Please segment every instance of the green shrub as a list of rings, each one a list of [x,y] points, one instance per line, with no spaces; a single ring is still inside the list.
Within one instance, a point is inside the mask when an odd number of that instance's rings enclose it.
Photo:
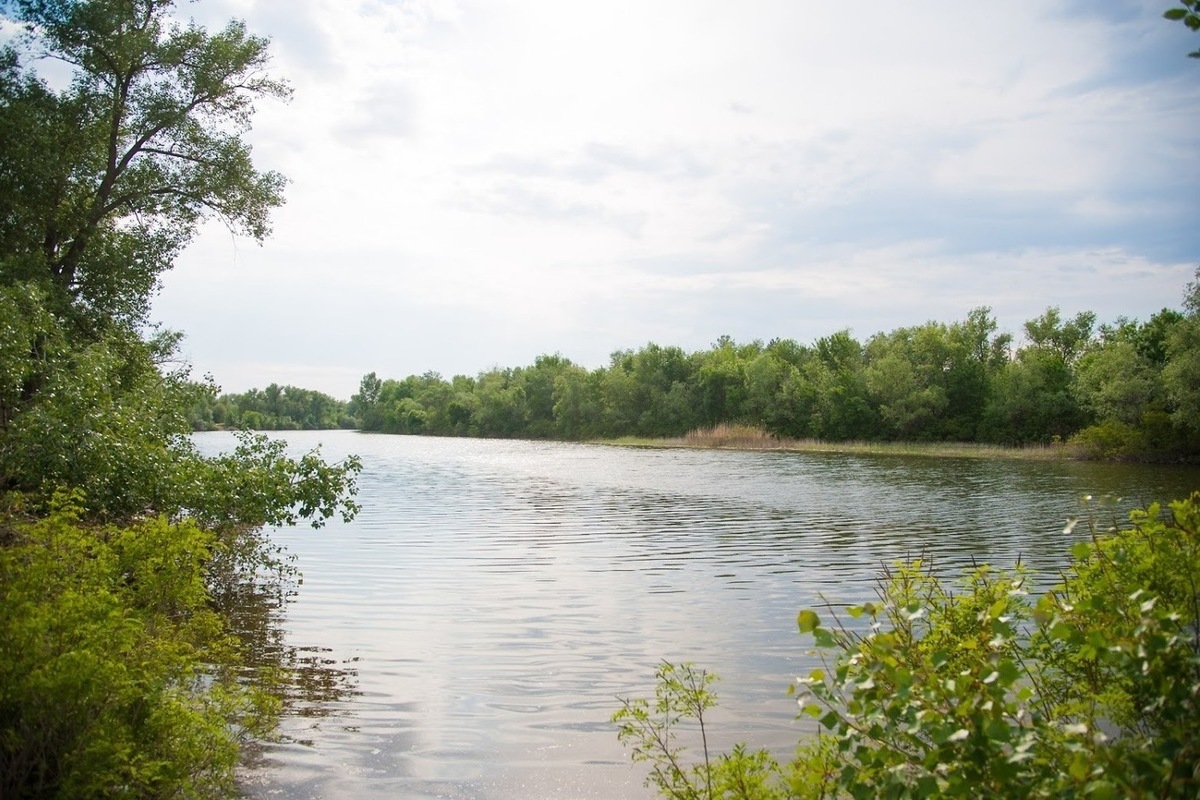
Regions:
[[[1147,451],[1146,438],[1140,429],[1127,423],[1114,419],[1108,419],[1099,424],[1084,428],[1072,438],[1072,443],[1080,445],[1088,458],[1098,459],[1127,458],[1143,456]]]
[[[1101,532],[1090,519],[1091,539],[1075,546],[1061,584],[1035,601],[1028,599],[1024,570],[971,569],[956,582],[943,581],[919,561],[886,570],[879,581],[878,601],[847,610],[858,623],[825,625],[815,610],[799,612],[799,631],[813,639],[824,665],[796,681],[802,713],[818,720],[822,733],[802,743],[795,760],[781,767],[765,751],[747,756],[744,748],[689,766],[676,742],[681,725],[715,705],[707,677],[678,681],[697,672],[693,666],[660,668],[657,702],[627,700],[614,717],[635,759],[653,765],[649,780],[663,796],[679,798],[875,797],[1196,798],[1200,790],[1200,492],[1163,510],[1158,504],[1132,514],[1129,525]]]
[[[237,642],[226,633],[222,618],[210,608],[204,576],[212,549],[219,546],[213,535],[188,522],[173,525],[158,517],[124,528],[90,527],[80,523],[78,494],[35,523],[6,522],[9,546],[0,549],[0,796],[7,798],[60,797],[205,797],[233,795],[239,740],[270,729],[274,700],[236,681]]]

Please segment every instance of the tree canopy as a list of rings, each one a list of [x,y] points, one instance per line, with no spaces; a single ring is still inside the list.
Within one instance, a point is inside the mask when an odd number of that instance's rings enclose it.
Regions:
[[[256,100],[287,97],[287,85],[269,76],[267,39],[251,35],[237,20],[215,33],[175,20],[171,0],[19,0],[8,5],[5,15],[24,25],[25,33],[0,54],[0,159],[0,274],[5,282],[30,281],[44,288],[56,311],[70,311],[95,325],[106,319],[143,323],[159,278],[205,218],[219,219],[235,231],[261,241],[269,232],[269,210],[281,204],[284,178],[276,172],[256,170],[244,134]],[[74,71],[69,86],[54,89],[35,67],[44,58],[67,64]]]
[[[0,6],[0,12],[24,31],[0,55],[0,130],[7,145],[0,152],[0,305],[5,333],[0,362],[0,489],[46,494],[58,487],[84,488],[87,508],[114,518],[150,510],[175,516],[197,514],[254,525],[287,516],[299,493],[310,495],[312,509],[354,509],[336,500],[353,487],[353,469],[299,477],[302,462],[263,456],[266,450],[247,439],[242,469],[279,471],[268,483],[281,489],[273,508],[213,509],[209,498],[233,496],[193,488],[222,472],[198,456],[189,439],[191,409],[217,391],[211,383],[190,381],[187,368],[175,362],[178,333],[145,334],[149,304],[160,278],[205,219],[218,219],[237,232],[260,240],[269,233],[269,212],[282,203],[283,176],[255,168],[245,136],[256,101],[288,96],[286,84],[270,75],[268,42],[234,20],[215,33],[177,18],[175,3],[164,0],[17,0]],[[50,82],[47,60],[69,67],[70,80]]]

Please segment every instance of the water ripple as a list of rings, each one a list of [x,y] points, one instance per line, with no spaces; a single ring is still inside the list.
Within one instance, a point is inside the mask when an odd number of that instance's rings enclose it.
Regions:
[[[641,795],[641,772],[630,767],[607,721],[619,697],[649,693],[654,665],[662,659],[695,661],[721,674],[722,705],[713,721],[719,746],[747,737],[787,754],[803,730],[783,689],[810,662],[793,622],[797,609],[825,602],[841,607],[870,597],[880,564],[924,555],[949,572],[978,561],[1008,566],[1020,558],[1052,575],[1069,544],[1061,529],[1083,494],[1123,493],[1137,501],[1178,495],[1200,484],[1193,471],[1101,465],[772,453],[625,449],[580,445],[378,436],[335,432],[287,435],[298,451],[322,442],[327,457],[356,452],[363,457],[359,519],[320,533],[297,529],[272,534],[297,556],[306,581],[286,620],[290,638],[298,644],[319,644],[339,659],[355,659],[360,693],[319,719],[295,717],[283,722],[291,743],[267,748],[265,767],[247,777],[247,791],[258,797],[624,797]],[[196,439],[209,452],[230,446],[228,436],[207,433]]]

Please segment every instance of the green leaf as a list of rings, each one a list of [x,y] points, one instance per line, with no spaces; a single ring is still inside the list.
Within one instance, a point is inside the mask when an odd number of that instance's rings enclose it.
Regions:
[[[1012,684],[1021,676],[1021,671],[1017,664],[1011,659],[1006,658],[999,661],[997,665],[1003,684],[1007,686]]]
[[[803,634],[811,633],[818,628],[820,621],[817,614],[811,610],[805,609],[800,612],[797,619],[800,632]]]
[[[1085,791],[1086,796],[1098,800],[1115,800],[1118,796],[1117,788],[1112,782],[1105,780],[1098,780],[1089,783]]]
[[[1070,776],[1077,781],[1082,781],[1089,775],[1091,768],[1090,759],[1086,753],[1082,752],[1077,752],[1072,759],[1068,769]]]
[[[993,742],[1009,742],[1012,736],[1013,729],[1008,723],[1001,720],[991,720],[986,727],[986,732],[989,740]]]

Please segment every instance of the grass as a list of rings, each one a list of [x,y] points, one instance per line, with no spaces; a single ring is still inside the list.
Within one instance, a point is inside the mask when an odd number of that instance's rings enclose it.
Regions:
[[[785,451],[799,452],[860,454],[1035,460],[1071,460],[1084,458],[1083,449],[1068,443],[1014,447],[988,444],[945,442],[892,442],[846,441],[831,442],[814,439],[796,439],[778,438],[757,427],[733,423],[723,423],[711,428],[694,430],[680,437],[654,439],[634,437],[624,437],[602,443],[622,446]]]

